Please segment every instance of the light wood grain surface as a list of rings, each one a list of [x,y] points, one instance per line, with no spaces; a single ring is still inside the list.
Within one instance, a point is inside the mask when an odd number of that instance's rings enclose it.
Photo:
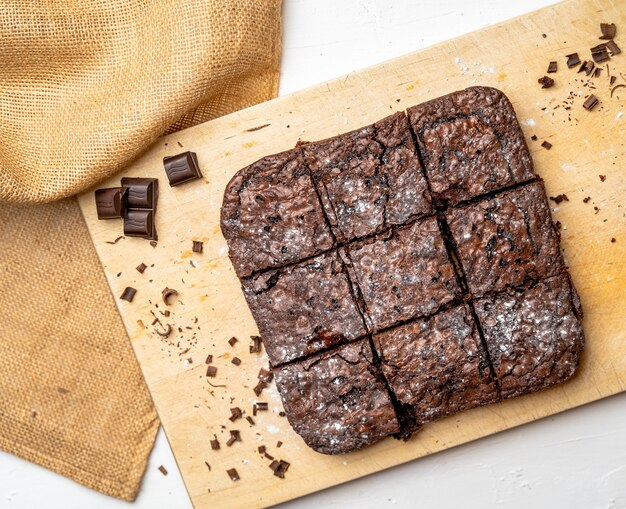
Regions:
[[[110,245],[121,233],[122,221],[97,221],[92,190],[80,196],[81,206],[114,295],[118,298],[127,285],[139,289],[133,302],[117,302],[193,503],[197,507],[242,507],[275,504],[625,390],[626,389],[625,318],[625,267],[624,177],[626,164],[625,89],[617,90],[611,99],[607,71],[592,81],[601,104],[591,113],[583,110],[587,77],[566,68],[564,55],[578,50],[583,60],[597,42],[600,21],[612,21],[626,28],[626,1],[574,1],[566,2],[439,45],[163,138],[128,170],[98,187],[119,185],[120,176],[148,176],[160,178],[157,247],[140,239],[124,238]],[[267,365],[266,355],[248,354],[249,336],[257,332],[228,259],[226,245],[219,228],[219,213],[224,187],[237,170],[263,156],[292,147],[299,139],[316,140],[354,129],[422,101],[475,84],[496,86],[512,100],[530,146],[538,174],[544,178],[549,196],[566,193],[570,201],[553,206],[553,217],[562,223],[562,246],[585,311],[584,325],[587,342],[579,374],[569,383],[540,393],[463,413],[429,425],[406,444],[389,438],[367,449],[339,457],[322,456],[308,449],[278,413],[283,407],[273,386],[257,398],[252,391],[259,368]],[[205,179],[176,188],[168,187],[161,158],[185,150],[196,151]],[[239,406],[249,414],[255,400],[269,401],[270,411],[257,414],[255,427],[242,420],[230,423],[230,407]],[[255,450],[264,443],[269,453],[292,463],[284,481],[273,476],[266,460]],[[555,87],[543,91],[535,80],[544,74],[549,60],[559,61]],[[625,52],[608,62],[612,75],[626,74]],[[168,338],[159,337],[152,313],[175,330]],[[169,307],[161,301],[161,290],[166,286],[180,291]],[[205,377],[207,354],[213,354],[218,373],[216,378]],[[225,445],[230,429],[240,429],[243,440],[230,447]],[[192,239],[205,241],[203,254],[191,253]],[[232,483],[224,470],[235,467],[242,479]],[[217,434],[222,449],[212,452],[208,440]],[[574,98],[570,111],[563,106],[571,91]],[[133,268],[142,262],[149,266],[142,275]],[[554,145],[549,151],[539,147],[544,138]],[[239,368],[230,362],[234,355],[243,359]],[[227,342],[232,335],[240,339],[233,348]],[[168,318],[159,313],[167,308],[171,313]],[[529,140],[534,133],[540,138],[536,143]]]

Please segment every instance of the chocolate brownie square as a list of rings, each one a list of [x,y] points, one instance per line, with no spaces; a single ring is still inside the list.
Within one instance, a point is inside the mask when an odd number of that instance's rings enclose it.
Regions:
[[[499,90],[487,87],[472,87],[424,103],[408,109],[409,118],[416,135],[426,173],[435,202],[453,204],[492,191],[534,178],[533,164],[523,135],[511,104],[506,96]]]
[[[229,247],[229,254],[237,275],[241,278],[263,269],[289,264],[320,253],[332,247],[333,243],[332,235],[325,220],[318,196],[299,150],[292,150],[264,158],[239,171],[227,185],[221,212],[221,228]]]
[[[408,427],[418,427],[423,424],[456,412],[499,401],[498,389],[492,377],[487,355],[482,345],[477,326],[467,305],[461,305],[436,314],[431,318],[417,320],[373,336],[374,346],[380,358],[383,373],[408,422]]]
[[[503,399],[539,390],[564,381],[571,377],[577,369],[584,344],[583,330],[581,325],[582,310],[579,298],[567,275],[560,275],[543,280],[531,288],[522,290],[510,290],[475,301],[475,309],[482,328],[495,374],[498,379]]]
[[[339,242],[343,243],[377,233],[390,226],[404,223],[412,218],[423,216],[431,212],[430,196],[419,161],[406,116],[402,113],[397,113],[372,125],[323,141],[305,144],[302,148],[335,236]]]
[[[374,364],[369,341],[364,339],[303,360],[274,369],[276,384],[283,401],[284,408],[291,426],[304,440],[308,446],[321,453],[328,454],[337,454],[351,451],[373,443],[388,435],[399,432],[399,426],[393,405],[379,370]]]
[[[275,366],[303,357],[344,342],[356,339],[367,333],[344,266],[336,251],[331,251],[295,265],[263,272],[242,281],[244,293],[257,325],[271,363]]]
[[[559,248],[559,236],[553,224],[542,182],[534,182],[498,195],[490,199],[448,210],[446,217],[471,293],[477,298],[489,292],[522,285],[528,281],[558,274],[564,270],[564,264]]]
[[[364,312],[368,325],[373,332],[416,317],[432,314],[441,306],[451,301],[460,295],[453,268],[450,262],[435,218],[430,217],[394,230],[385,235],[355,243],[344,247],[351,279],[358,287],[364,303]]]

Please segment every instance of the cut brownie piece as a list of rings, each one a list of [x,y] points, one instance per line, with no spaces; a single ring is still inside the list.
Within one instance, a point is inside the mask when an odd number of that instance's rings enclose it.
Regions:
[[[584,343],[583,329],[581,325],[582,311],[579,298],[567,275],[560,275],[542,281],[532,288],[521,291],[510,290],[476,301],[475,307],[483,332],[493,367],[500,386],[502,397],[508,398],[539,390],[564,381],[571,377],[577,368]]]
[[[236,272],[241,279],[256,271],[295,262],[329,249],[333,244],[332,235],[325,220],[320,202],[299,150],[293,150],[264,158],[239,171],[227,185],[221,212],[221,229],[228,243],[230,257]]]
[[[399,432],[399,426],[393,405],[379,370],[373,363],[372,353],[369,343],[367,339],[342,346],[334,350],[316,355],[305,360],[274,369],[276,383],[290,424],[311,448],[323,454],[336,454],[348,452],[373,443],[388,435]]]
[[[356,339],[366,334],[365,326],[357,305],[345,268],[336,251],[332,251],[296,265],[264,272],[242,281],[245,296],[254,317],[271,363],[276,366],[350,340]]]
[[[425,218],[405,227],[399,228],[382,237],[366,240],[346,246],[348,269],[352,275],[352,279],[359,288],[365,305],[365,316],[371,330],[377,331],[412,318],[432,314],[442,305],[451,301],[460,295],[453,268],[450,262],[435,218]]]
[[[339,242],[343,243],[377,233],[390,226],[404,223],[412,218],[423,216],[431,212],[430,197],[425,179],[419,161],[406,116],[402,113],[397,113],[372,125],[327,140],[302,145],[306,161],[310,169],[335,236]]]
[[[558,274],[564,270],[564,263],[559,250],[559,238],[551,219],[549,208],[542,182],[536,182],[505,192],[490,199],[449,210],[446,216],[471,293],[477,298],[487,293],[521,285],[528,281]]]
[[[454,204],[482,194],[534,178],[533,164],[523,135],[510,102],[501,91],[487,87],[471,87],[410,108],[408,112],[411,124],[415,132],[434,200],[438,203]]]
[[[403,409],[403,426],[410,431],[423,424],[456,412],[499,401],[497,387],[492,377],[487,355],[483,348],[476,324],[467,305],[462,305],[439,313],[430,318],[414,321],[374,336],[374,345],[381,360],[382,370],[396,399]]]

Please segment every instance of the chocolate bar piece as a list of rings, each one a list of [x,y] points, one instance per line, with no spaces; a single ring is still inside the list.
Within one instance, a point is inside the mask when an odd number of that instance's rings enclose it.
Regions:
[[[166,157],[163,160],[164,168],[169,181],[170,186],[174,187],[187,182],[201,178],[202,176],[200,171],[196,154],[188,151],[177,155]]]
[[[152,209],[156,211],[157,200],[158,196],[158,180],[151,178],[133,178],[127,177],[121,179],[122,186],[128,190],[127,199],[127,205],[129,209]]]
[[[131,237],[139,237],[157,241],[157,235],[154,220],[154,214],[153,210],[137,209],[129,209],[124,220],[124,235]]]
[[[122,187],[118,187],[114,188],[105,188],[96,190],[95,195],[97,215],[99,220],[106,219],[120,218],[124,215],[126,207],[127,189]]]

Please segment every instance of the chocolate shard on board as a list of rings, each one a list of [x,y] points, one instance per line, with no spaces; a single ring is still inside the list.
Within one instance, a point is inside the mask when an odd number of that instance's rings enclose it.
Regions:
[[[607,40],[614,39],[614,38],[616,34],[616,25],[613,23],[602,23],[601,22],[600,27],[602,34],[602,36],[598,37],[602,40]]]
[[[550,61],[547,69],[547,73],[556,73],[557,71],[557,61]]]
[[[603,43],[591,48],[591,52],[594,62],[598,63],[602,63],[610,59],[610,57],[608,53],[608,49],[606,44]]]
[[[151,209],[156,212],[157,201],[158,197],[158,180],[151,178],[136,178],[126,177],[121,179],[122,187],[127,188],[127,205],[129,209]]]
[[[593,93],[592,95],[591,95],[587,98],[583,104],[583,108],[589,111],[590,111],[596,107],[599,102],[597,98]]]
[[[574,53],[572,54],[566,55],[567,59],[567,68],[571,68],[575,67],[581,63],[578,53]]]
[[[615,42],[616,41],[611,40],[606,43],[606,48],[608,49],[612,56],[613,56],[617,55],[621,53],[621,50]]]
[[[474,301],[476,313],[480,322],[495,374],[499,382],[502,398],[508,398],[539,390],[564,381],[571,377],[577,369],[584,342],[584,336],[581,324],[582,310],[579,298],[567,275],[559,275],[541,281],[528,289],[512,289]]]
[[[177,186],[201,178],[202,176],[199,167],[196,153],[188,151],[174,156],[164,157],[163,162],[165,171],[171,187]]]
[[[488,87],[473,87],[434,99],[408,109],[407,112],[416,137],[435,204],[456,204],[483,194],[535,178],[532,160],[512,105],[506,96],[499,90]]]
[[[125,300],[129,302],[132,302],[137,291],[135,288],[130,287],[126,287],[120,297],[120,299]]]
[[[95,190],[95,196],[97,215],[99,220],[120,218],[124,216],[126,206],[127,190],[122,187],[118,187],[114,188],[106,188]]]
[[[152,240],[157,240],[157,235],[154,220],[154,214],[153,210],[143,209],[129,209],[124,220],[124,235],[131,237],[139,237]]]
[[[551,88],[554,84],[554,80],[548,76],[544,76],[538,79],[538,83],[542,85],[542,88]]]
[[[203,242],[201,241],[192,241],[192,252],[201,254],[203,251]]]

